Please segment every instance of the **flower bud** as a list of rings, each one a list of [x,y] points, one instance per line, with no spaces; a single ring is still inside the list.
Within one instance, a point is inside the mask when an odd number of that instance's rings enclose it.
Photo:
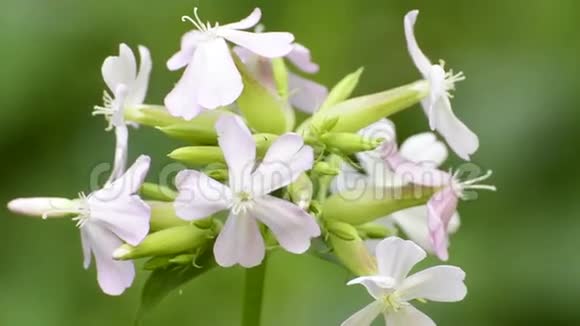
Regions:
[[[151,232],[155,232],[161,230],[167,229],[180,226],[188,225],[189,223],[184,220],[180,218],[176,215],[173,202],[159,201],[147,201],[147,204],[150,206],[151,210],[150,228]]]
[[[373,150],[379,146],[384,140],[382,139],[371,139],[367,138],[355,133],[344,133],[330,132],[332,133],[327,133],[321,136],[320,140],[329,147],[337,150],[344,154],[349,155],[360,152]]]
[[[160,127],[174,124],[178,124],[184,122],[181,118],[175,117],[170,114],[165,107],[161,106],[149,105],[143,105],[138,107],[126,108],[124,111],[124,116],[126,121],[133,122],[138,124],[143,125],[154,127]]]
[[[358,84],[361,76],[364,71],[363,66],[355,72],[348,75],[339,82],[330,92],[328,96],[325,101],[320,108],[319,111],[323,111],[349,98],[354,90]]]
[[[438,190],[437,188],[425,187],[414,185],[410,185],[402,187],[394,187],[390,188],[384,187],[371,187],[338,193],[331,196],[323,203],[322,211],[325,218],[330,220],[340,221],[355,225],[365,224],[400,210],[425,204]]]
[[[375,275],[377,270],[376,261],[369,251],[364,242],[359,236],[357,230],[349,224],[337,222],[327,224],[329,233],[328,239],[335,255],[350,271],[359,276],[368,275]]]
[[[383,92],[355,98],[339,103],[325,110],[315,113],[310,123],[314,126],[319,126],[326,120],[337,117],[340,119],[332,131],[337,132],[355,132],[379,120],[417,104],[429,94],[429,85],[427,81],[422,80],[417,82]]]
[[[151,183],[143,183],[140,189],[140,194],[145,198],[153,200],[165,201],[167,202],[174,201],[177,196],[177,192],[170,188],[169,187]]]
[[[313,172],[314,172],[320,175],[335,176],[341,173],[340,168],[334,167],[330,164],[326,162],[316,162],[313,168]]]
[[[383,239],[392,236],[397,235],[397,230],[377,223],[368,223],[356,226],[357,231],[362,238],[379,239]]]
[[[188,165],[197,166],[202,166],[217,162],[222,163],[226,163],[221,149],[217,146],[191,146],[189,147],[185,147],[179,148],[168,154],[168,157]]]
[[[68,215],[73,211],[77,210],[79,206],[77,201],[64,198],[46,197],[39,197],[35,198],[21,198],[10,201],[7,206],[11,212],[22,215],[46,218],[51,217],[64,217]]]
[[[313,185],[311,180],[306,173],[302,173],[298,178],[298,179],[288,186],[288,192],[292,201],[300,207],[305,210],[309,208],[313,195]]]
[[[217,145],[217,134],[215,130],[215,123],[220,117],[226,114],[231,114],[230,112],[218,109],[216,110],[209,110],[201,113],[193,119],[189,121],[182,121],[178,123],[164,126],[157,128],[168,136],[175,139],[186,141],[193,145]]]

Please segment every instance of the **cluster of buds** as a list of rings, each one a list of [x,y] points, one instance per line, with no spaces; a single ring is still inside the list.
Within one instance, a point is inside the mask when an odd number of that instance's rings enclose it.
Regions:
[[[411,300],[451,302],[465,298],[464,272],[456,266],[439,266],[408,276],[413,266],[431,253],[447,261],[450,235],[459,229],[458,200],[470,198],[471,190],[496,190],[493,186],[478,184],[492,173],[467,178],[439,169],[449,155],[446,144],[461,158],[468,161],[479,145],[477,136],[454,115],[449,101],[456,82],[465,79],[462,73],[445,72],[443,63],[433,65],[420,49],[413,33],[418,11],[409,12],[403,20],[408,50],[423,79],[380,93],[350,98],[363,72],[359,70],[345,77],[331,90],[300,75],[316,73],[319,68],[306,47],[295,42],[292,33],[263,31],[261,25],[249,32],[262,19],[259,8],[239,22],[222,25],[202,22],[196,8],[193,16],[181,18],[195,27],[183,36],[179,51],[166,62],[169,70],[185,69],[181,78],[165,98],[164,105],[144,104],[153,61],[147,48],[139,46],[140,64],[129,47],[121,43],[118,56],[107,57],[101,69],[107,88],[103,106],[95,107],[93,115],[103,115],[116,136],[113,169],[104,187],[71,199],[57,197],[19,198],[7,205],[15,213],[46,218],[71,218],[80,229],[85,269],[95,257],[99,285],[105,294],[120,295],[132,284],[135,276],[134,260],[146,258],[145,269],[156,271],[171,271],[240,265],[246,268],[258,267],[272,250],[281,249],[294,254],[310,253],[340,264],[357,276],[349,284],[363,284],[375,301],[346,320],[342,325],[369,325],[382,313],[388,325],[434,325],[433,321],[410,304]],[[130,126],[141,125],[156,128],[165,136],[182,141],[188,145],[174,150],[168,156],[188,166],[168,185],[145,183],[152,158],[142,155],[127,169]],[[432,131],[414,135],[398,146],[395,127],[387,117],[421,103]]]

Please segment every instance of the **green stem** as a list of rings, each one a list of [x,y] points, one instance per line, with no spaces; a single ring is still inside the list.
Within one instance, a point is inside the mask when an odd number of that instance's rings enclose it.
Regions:
[[[242,326],[259,326],[261,317],[264,282],[264,278],[266,270],[266,260],[262,264],[254,268],[246,269],[245,278],[246,276],[245,282],[243,308]]]

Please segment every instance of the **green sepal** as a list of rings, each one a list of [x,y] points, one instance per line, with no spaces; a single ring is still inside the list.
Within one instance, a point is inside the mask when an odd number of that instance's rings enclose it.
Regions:
[[[362,238],[369,239],[383,239],[389,237],[394,236],[398,234],[398,230],[394,228],[389,227],[376,223],[365,223],[367,224],[357,225],[356,228],[359,234]]]
[[[364,67],[361,67],[356,71],[350,74],[345,77],[338,83],[333,87],[325,101],[320,108],[319,111],[323,111],[349,98],[358,84],[361,76],[364,71]]]
[[[282,99],[287,100],[289,95],[289,87],[288,83],[289,79],[288,74],[288,70],[285,62],[283,58],[271,58],[272,70],[278,94]]]
[[[217,145],[217,133],[215,129],[215,123],[221,116],[233,114],[231,112],[219,109],[203,112],[190,121],[182,121],[178,123],[161,126],[156,128],[171,138],[188,142],[193,145]]]
[[[145,198],[148,199],[162,201],[168,201],[166,202],[174,201],[177,196],[177,192],[170,188],[166,186],[162,186],[157,184],[151,183],[144,183],[140,189],[140,195]]]
[[[345,223],[335,222],[332,228],[328,228],[328,239],[329,243],[332,248],[335,255],[345,267],[357,276],[374,275],[377,273],[376,259],[372,256],[363,240],[359,236],[356,229],[350,225]],[[333,232],[340,228],[340,235]]]
[[[150,227],[150,231],[154,232],[175,227],[187,225],[190,223],[180,218],[176,215],[173,202],[159,201],[152,201],[148,200],[147,203],[151,209]]]
[[[330,132],[321,136],[320,139],[325,145],[332,149],[334,149],[345,155],[351,155],[360,152],[368,151],[376,149],[385,139],[370,139],[355,133],[337,132]]]
[[[184,120],[180,118],[172,116],[166,108],[162,106],[150,105],[144,105],[136,107],[124,109],[124,116],[126,121],[132,122],[152,127],[161,127],[184,122]]]

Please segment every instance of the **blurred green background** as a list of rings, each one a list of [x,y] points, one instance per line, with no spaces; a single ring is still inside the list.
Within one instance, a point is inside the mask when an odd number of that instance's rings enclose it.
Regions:
[[[580,325],[580,271],[580,174],[577,168],[580,133],[580,73],[580,2],[574,0],[484,1],[443,0],[433,1],[386,0],[284,0],[268,1],[230,0],[166,1],[58,0],[2,0],[0,8],[0,130],[1,172],[0,203],[14,197],[38,195],[74,196],[79,190],[87,190],[90,171],[98,163],[111,161],[114,135],[105,132],[103,119],[91,119],[92,105],[100,104],[104,84],[99,73],[103,58],[117,53],[118,42],[149,46],[155,63],[148,103],[160,103],[180,74],[167,72],[164,61],[178,48],[180,36],[191,26],[180,22],[181,15],[190,14],[194,5],[200,6],[202,18],[227,22],[246,16],[254,6],[262,7],[268,29],[293,31],[298,41],[311,48],[322,69],[316,79],[329,85],[360,66],[367,67],[357,94],[375,92],[418,79],[418,75],[407,54],[403,36],[403,16],[409,9],[421,9],[417,32],[419,42],[432,59],[445,58],[450,67],[464,71],[469,79],[459,85],[453,105],[457,114],[481,136],[481,147],[473,162],[496,171],[493,181],[501,191],[462,205],[463,227],[453,239],[450,263],[462,266],[468,274],[469,297],[460,304],[432,304],[420,306],[441,325],[553,325]],[[42,221],[17,217],[2,209],[0,213],[0,326],[130,325],[137,307],[140,288],[147,273],[141,272],[135,286],[120,298],[105,297],[98,288],[94,270],[83,271],[78,232],[70,221]],[[309,257],[277,254],[269,261],[263,322],[264,326],[337,325],[370,300],[363,288],[346,288],[349,275],[335,266]],[[213,270],[168,298],[146,325],[237,325],[240,315],[242,269]],[[164,155],[176,146],[153,130],[142,128],[131,135],[131,157],[144,153],[155,156],[154,172],[169,162]],[[419,107],[395,116],[402,138],[428,127]]]

